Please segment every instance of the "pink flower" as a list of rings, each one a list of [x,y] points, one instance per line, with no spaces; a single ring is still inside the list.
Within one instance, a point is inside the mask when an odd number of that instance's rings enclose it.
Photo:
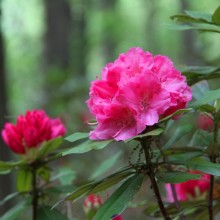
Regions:
[[[183,201],[198,197],[198,196],[203,194],[209,189],[210,183],[210,175],[206,174],[203,174],[200,180],[189,180],[185,182],[174,184],[175,187],[178,200]],[[170,184],[166,184],[165,186],[166,188],[168,201],[172,202],[174,201],[171,189],[171,185]],[[192,171],[190,172],[193,173],[197,173],[201,174],[200,172]]]
[[[153,57],[151,53],[145,52],[140,48],[132,48],[124,54],[122,54],[114,61],[116,62],[107,64],[105,68],[103,68],[101,79],[96,80],[91,83],[90,92],[90,97],[87,103],[91,113],[95,115],[98,125],[96,129],[90,133],[90,138],[99,140],[106,139],[124,140],[132,137],[140,133],[145,130],[146,126],[151,126],[157,123],[159,119],[172,113],[179,109],[184,108],[191,99],[191,91],[189,87],[186,83],[186,79],[179,71],[175,69],[172,62],[167,57],[158,55],[158,56]]]
[[[89,215],[92,211],[93,213],[97,211],[102,204],[102,200],[100,196],[99,195],[91,194],[92,195],[88,195],[85,199],[83,203],[83,208],[86,214],[87,215]],[[116,214],[111,217],[112,220],[122,220],[122,216],[120,214]]]
[[[2,137],[4,141],[13,152],[20,154],[25,154],[29,148],[35,148],[39,146],[42,142],[51,140],[59,136],[63,136],[65,134],[66,130],[60,119],[56,118],[57,119],[50,119],[43,110],[33,110],[31,111],[27,111],[25,115],[20,115],[17,119],[17,121],[15,125],[11,123],[6,123],[2,132]]]
[[[94,194],[90,194],[92,195],[87,196],[84,201],[83,204],[83,208],[86,214],[87,214],[92,211],[97,211],[98,208],[102,205],[102,201],[100,196]]]
[[[203,129],[201,130],[209,131],[209,132],[213,131],[214,127],[214,123],[213,118],[209,115],[204,114],[200,114],[198,118],[197,123],[198,128]]]

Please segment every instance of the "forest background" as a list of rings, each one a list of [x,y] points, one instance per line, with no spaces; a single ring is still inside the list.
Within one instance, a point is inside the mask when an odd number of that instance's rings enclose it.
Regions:
[[[187,10],[191,10],[212,13],[219,6],[219,0],[208,1],[204,0],[160,0],[154,1],[144,0],[129,1],[125,0],[50,0],[0,0],[1,11],[0,20],[1,24],[0,39],[0,129],[5,122],[15,120],[19,114],[24,114],[27,109],[44,109],[52,117],[61,117],[70,134],[76,131],[87,131],[91,128],[84,122],[91,117],[85,103],[88,95],[90,81],[99,76],[105,64],[116,59],[119,53],[125,52],[131,47],[138,46],[154,54],[162,54],[170,57],[177,68],[183,65],[189,65],[211,66],[216,64],[220,58],[219,51],[214,48],[220,48],[220,43],[216,34],[199,33],[194,31],[180,32],[169,28],[167,24],[172,23],[170,16]],[[101,161],[117,153],[121,160],[115,164],[115,167],[127,162],[131,150],[123,148],[125,153],[121,154],[117,145],[97,153],[91,153],[59,161],[66,169],[67,176],[72,176],[67,181],[72,181],[75,177],[79,183],[87,179]],[[0,199],[14,190],[14,175],[0,176]],[[14,157],[0,139],[0,160],[10,160]],[[213,89],[218,87],[218,81],[213,80],[210,84]],[[0,208],[0,214],[8,209],[7,205]],[[58,168],[55,172],[59,172],[59,164],[55,164]]]

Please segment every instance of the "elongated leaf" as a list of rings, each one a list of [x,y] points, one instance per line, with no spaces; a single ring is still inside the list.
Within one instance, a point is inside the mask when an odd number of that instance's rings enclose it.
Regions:
[[[118,183],[128,177],[134,174],[134,172],[130,171],[120,171],[118,172],[113,174],[99,181],[89,183],[80,187],[70,194],[66,199],[69,200],[75,200],[86,194],[90,194],[99,192],[111,187],[112,186]]]
[[[121,156],[122,152],[123,151],[119,151],[119,152],[108,159],[106,160],[98,166],[94,173],[92,173],[91,177],[88,179],[92,180],[92,179],[94,180],[102,174],[104,173],[115,165],[119,157]]]
[[[185,136],[183,135],[189,134],[187,133],[191,132],[192,128],[192,125],[183,125],[179,127],[175,130],[175,132],[174,133],[164,146],[161,148],[164,150],[168,149],[174,145],[172,144],[174,144],[181,138]]]
[[[28,199],[21,201],[17,203],[16,204],[16,205],[9,210],[2,216],[1,217],[0,219],[3,220],[14,220],[18,219],[18,218],[26,209],[29,205],[30,205],[31,201],[29,197]]]
[[[220,5],[215,11],[213,15],[212,16],[212,20],[215,24],[220,25]]]
[[[79,154],[88,152],[92,150],[100,150],[104,148],[109,144],[114,141],[112,140],[100,141],[96,141],[88,140],[75,147],[71,148],[67,150],[64,150],[62,153],[63,156],[71,154]]]
[[[86,194],[86,193],[92,189],[94,183],[88,183],[88,184],[81,186],[68,195],[65,199],[66,200],[75,200],[81,197]]]
[[[204,153],[204,150],[199,148],[193,147],[176,147],[174,148],[170,148],[166,150],[163,151],[163,154],[168,156],[170,155],[177,154],[190,153],[195,152],[199,152]]]
[[[18,192],[14,192],[14,193],[7,195],[4,199],[0,201],[0,206],[4,204],[10,200],[15,198],[16,197],[20,195],[20,193]]]
[[[57,149],[61,144],[63,142],[63,138],[62,137],[58,137],[56,138],[51,140],[47,142],[44,142],[40,148],[38,152],[37,158],[41,158],[46,156],[50,153]]]
[[[188,108],[186,109],[180,109],[175,112],[172,114],[168,116],[161,119],[161,121],[160,119],[158,123],[162,123],[167,121],[172,118],[176,116],[183,115],[181,114],[187,113],[193,110],[191,109],[193,108]]]
[[[187,83],[190,85],[192,85],[203,80],[208,80],[218,78],[220,78],[220,69],[219,67],[207,66],[200,66],[202,67],[194,66],[183,66],[179,68],[181,69],[180,70],[185,77],[186,75],[187,81]],[[194,97],[194,94],[193,95]]]
[[[71,135],[66,137],[65,140],[69,141],[70,142],[74,142],[78,140],[84,139],[89,137],[89,133],[85,133],[77,132]]]
[[[193,135],[189,143],[189,146],[196,146],[203,147],[204,149],[212,143],[213,139],[213,134],[209,132],[202,130],[196,130]]]
[[[201,175],[197,174],[187,173],[176,171],[171,171],[173,172],[169,171],[171,172],[157,172],[156,175],[157,179],[162,182],[169,183],[177,183],[184,182],[188,180],[196,179],[200,179],[201,177]]]
[[[166,24],[165,26],[170,29],[182,31],[185,30],[196,30],[200,31],[211,32],[220,33],[220,26],[211,24],[199,23],[194,23],[192,24],[183,25],[181,24]]]
[[[11,172],[11,170],[17,167],[24,165],[26,162],[22,160],[18,161],[10,161],[8,162],[0,161],[0,174],[6,174]]]
[[[220,98],[220,89],[216,89],[218,90],[213,90],[209,91],[205,94],[204,95],[200,100],[194,101],[196,102],[191,103],[191,106],[197,109],[200,106],[207,104],[209,104],[209,103],[214,101],[215,100]]]
[[[44,206],[40,208],[37,213],[37,220],[68,220],[65,216],[60,213],[57,209],[52,209],[52,211],[50,206]]]
[[[137,192],[140,188],[142,184],[144,178],[144,174],[135,174],[135,175],[131,177],[122,184],[119,189],[116,190],[110,197],[99,209],[94,218],[96,220],[109,220],[115,214],[119,214],[123,212],[126,208],[128,204],[133,198],[133,197]]]
[[[212,18],[210,14],[204,13],[197,11],[191,11],[187,10],[185,11],[186,15],[187,15],[193,18],[201,21],[202,22],[212,22]]]
[[[207,161],[200,160],[184,161],[176,160],[178,161],[169,161],[168,163],[180,165],[184,165],[193,170],[196,170],[205,173],[210,174],[216,176],[220,176],[220,164],[218,164]]]
[[[181,72],[184,73],[192,73],[197,75],[200,74],[204,75],[209,74],[215,72],[219,70],[219,67],[209,66],[181,66],[180,69]]]
[[[164,130],[163,128],[157,128],[153,130],[145,133],[143,134],[138,135],[133,137],[129,139],[124,141],[126,143],[132,140],[144,137],[151,136],[156,136],[161,134]]]
[[[32,186],[31,183],[32,185],[32,174],[30,170],[19,170],[17,176],[17,188],[18,192],[26,192],[30,190]]]
[[[93,188],[87,193],[91,194],[103,191],[109,188],[123,180],[128,177],[134,174],[134,172],[122,172],[124,173],[119,173],[115,175],[108,177],[101,182],[93,186]]]

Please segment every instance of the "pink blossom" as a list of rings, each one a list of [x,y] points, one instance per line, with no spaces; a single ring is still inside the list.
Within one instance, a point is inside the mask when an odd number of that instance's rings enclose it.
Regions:
[[[134,109],[128,107],[117,103],[109,105],[103,106],[103,115],[98,117],[97,116],[98,125],[96,129],[90,133],[90,138],[93,139],[105,139],[103,140],[108,139],[114,138],[116,140],[123,140],[128,139],[134,136],[144,130],[145,126],[142,122],[137,119],[137,114]]]
[[[95,116],[98,123],[98,125],[96,129],[90,133],[90,139],[107,139],[124,140],[140,133],[145,130],[146,126],[151,126],[157,123],[159,119],[185,107],[192,97],[190,88],[186,83],[186,79],[179,71],[175,69],[171,60],[164,56],[158,55],[154,57],[149,52],[145,52],[140,48],[132,48],[124,54],[120,54],[118,58],[112,63],[107,64],[102,71],[101,79],[96,80],[91,83],[90,92],[90,97],[87,103],[91,113]]]
[[[86,214],[88,215],[92,212],[96,212],[100,207],[102,204],[102,200],[100,196],[95,194],[92,194],[88,195],[85,199],[83,203],[83,208]],[[122,220],[122,216],[120,214],[116,214],[111,217],[112,220]]]
[[[15,125],[11,123],[6,123],[2,132],[2,137],[4,141],[13,152],[20,154],[25,154],[29,148],[35,148],[39,146],[42,142],[51,140],[59,136],[63,136],[65,134],[66,130],[60,119],[56,118],[57,119],[50,119],[43,110],[33,110],[31,111],[27,111],[25,115],[20,115],[17,119],[17,121]]]
[[[185,182],[174,184],[177,196],[177,199],[181,201],[185,201],[190,199],[195,198],[204,193],[209,189],[210,183],[210,175],[206,174],[203,174],[200,180],[189,180]],[[168,201],[172,202],[174,201],[171,189],[171,185],[169,184],[167,184],[165,185],[167,194]],[[195,171],[191,171],[191,173],[197,173],[202,174],[199,172]]]
[[[92,195],[88,195],[85,199],[83,203],[83,208],[86,214],[87,214],[92,211],[97,211],[98,208],[102,205],[102,201],[100,196],[99,195],[91,194]]]
[[[198,128],[203,129],[201,130],[209,131],[209,132],[213,131],[214,127],[214,122],[212,117],[211,116],[211,115],[204,114],[200,114],[197,120],[197,124]]]

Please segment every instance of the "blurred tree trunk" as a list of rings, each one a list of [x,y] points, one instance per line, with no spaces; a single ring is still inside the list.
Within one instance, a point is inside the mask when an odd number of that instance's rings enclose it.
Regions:
[[[4,46],[3,42],[2,33],[0,29],[0,89],[1,87],[0,94],[0,129],[2,129],[4,125],[5,121],[5,118],[7,114],[7,109],[6,105],[7,101],[6,88],[5,69],[5,65],[4,67],[5,61]],[[9,175],[0,175],[0,200],[2,200],[7,194],[11,193],[11,179]],[[6,161],[10,160],[10,152],[4,144],[2,139],[0,136],[0,160],[2,160]],[[6,203],[6,205],[4,206],[0,206],[0,217],[3,212],[4,212],[9,208]]]
[[[68,0],[44,0],[45,9],[45,13],[46,21],[45,19],[46,30],[44,38],[44,53],[43,60],[44,86],[44,99],[42,105],[42,107],[46,109],[50,112],[58,113],[54,111],[55,105],[59,103],[62,97],[57,97],[57,95],[60,95],[59,89],[65,81],[68,76],[69,71],[70,67],[70,40],[72,23],[71,10],[70,4]]]
[[[113,16],[117,16],[116,12],[114,11],[115,9],[116,4],[117,0],[110,0],[112,1],[106,0],[100,0],[100,3],[101,9],[104,13],[103,18],[104,27],[103,28],[103,37],[104,35],[103,44],[103,52],[107,62],[108,62],[113,59],[115,50],[116,48],[116,41],[115,30],[116,26],[115,21],[115,17]],[[105,16],[108,16],[106,20],[105,17]]]
[[[191,30],[186,31],[181,32],[182,34],[182,45],[181,52],[182,50],[181,59],[183,60],[183,64],[190,65],[194,65],[198,64],[199,58],[198,60],[198,55],[196,51],[195,44],[195,36],[196,32]],[[186,10],[190,10],[190,1],[182,0],[180,2],[180,11],[183,12]]]
[[[73,68],[76,77],[84,78],[86,74],[86,65],[87,47],[86,26],[86,16],[87,4],[88,4],[87,0],[81,0],[81,1],[74,4],[73,5],[73,23],[72,32],[73,40],[72,38],[73,45],[72,50]]]
[[[69,55],[69,44],[71,24],[71,12],[69,2],[66,0],[44,0],[45,4],[46,18],[46,23],[45,46],[45,55],[46,61],[45,59],[46,64],[49,68],[54,66],[58,66],[64,68],[68,67],[70,62]]]

